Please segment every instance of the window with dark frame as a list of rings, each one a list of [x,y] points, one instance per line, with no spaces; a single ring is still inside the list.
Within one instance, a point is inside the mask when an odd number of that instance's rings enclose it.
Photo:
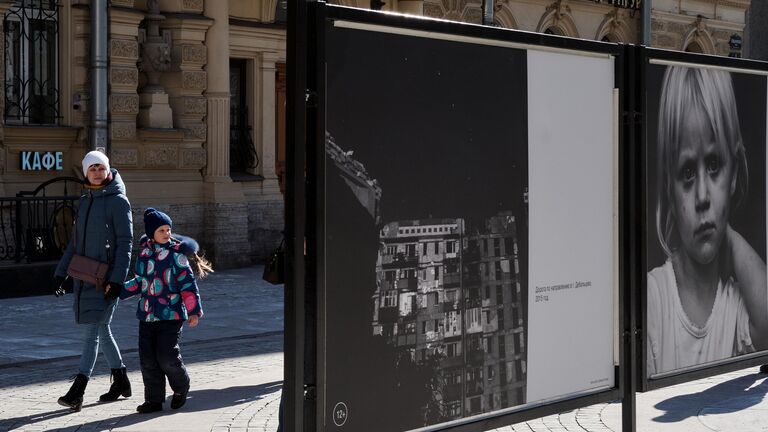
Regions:
[[[60,101],[58,77],[59,48],[58,37],[59,32],[58,17],[60,2],[55,0],[22,0],[7,11],[4,17],[5,55],[5,98],[4,117],[7,124],[38,125],[48,125],[57,124],[60,118],[59,105]]]

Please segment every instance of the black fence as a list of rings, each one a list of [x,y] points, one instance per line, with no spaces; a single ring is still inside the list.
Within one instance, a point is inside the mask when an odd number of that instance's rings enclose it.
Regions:
[[[61,177],[41,184],[36,190],[19,192],[16,197],[0,197],[0,263],[26,263],[55,260],[60,258],[71,236],[77,212],[76,203],[79,197],[80,180],[73,177]]]

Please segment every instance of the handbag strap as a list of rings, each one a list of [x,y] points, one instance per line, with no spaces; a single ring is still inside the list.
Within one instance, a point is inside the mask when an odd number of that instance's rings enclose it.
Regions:
[[[85,252],[85,248],[87,236],[87,226],[89,219],[90,213],[93,206],[93,195],[89,192],[90,197],[90,201],[88,209],[86,212],[85,219],[83,234],[82,249],[80,255],[86,256]],[[107,262],[111,267],[113,259],[111,250],[111,246],[109,240],[109,236],[107,232],[105,248],[107,253]],[[77,253],[77,220],[75,220],[74,236],[74,240],[75,250]],[[104,220],[107,221],[106,201],[104,201]],[[108,232],[108,224],[105,223],[105,228]]]

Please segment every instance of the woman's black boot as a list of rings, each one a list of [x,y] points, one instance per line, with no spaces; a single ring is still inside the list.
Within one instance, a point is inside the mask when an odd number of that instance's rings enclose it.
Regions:
[[[82,407],[84,392],[88,382],[89,378],[82,374],[77,374],[74,379],[74,381],[68,392],[62,397],[57,400],[59,404],[70,408],[75,411],[80,411]]]
[[[116,401],[119,396],[130,397],[132,394],[130,383],[128,379],[125,367],[118,369],[111,369],[111,377],[112,383],[108,392],[100,396],[99,401],[102,402],[107,402]]]

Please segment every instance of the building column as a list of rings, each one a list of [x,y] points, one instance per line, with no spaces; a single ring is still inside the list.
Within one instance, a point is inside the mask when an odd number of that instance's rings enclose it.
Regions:
[[[214,22],[206,32],[205,43],[208,57],[206,65],[207,85],[205,94],[207,101],[206,125],[207,129],[206,140],[207,163],[204,176],[205,211],[203,217],[206,235],[211,244],[214,263],[221,268],[235,267],[250,264],[249,217],[248,208],[241,184],[231,180],[229,162],[230,116],[229,57],[229,0],[206,0],[204,6],[204,15]]]
[[[114,165],[120,168],[135,168],[138,164],[139,155],[136,128],[136,117],[139,105],[137,90],[139,82],[139,74],[137,63],[139,50],[138,39],[139,25],[145,15],[134,8],[134,0],[113,0],[110,11],[109,60],[109,110],[110,120],[109,124],[110,152],[110,157]]]
[[[276,75],[277,69],[276,65],[278,58],[276,54],[267,53],[262,56],[260,63],[259,80],[260,85],[259,94],[259,101],[260,107],[254,111],[260,114],[254,123],[258,126],[258,135],[256,139],[256,145],[261,163],[261,174],[264,178],[262,187],[276,194],[279,190],[275,166],[276,156],[276,98]]]
[[[208,49],[207,76],[207,89],[206,93],[207,101],[207,163],[205,175],[205,181],[211,183],[231,182],[229,175],[230,96],[229,79],[229,9],[228,0],[209,0],[205,2],[204,12],[205,16],[214,20],[213,24],[207,31],[205,44]]]

